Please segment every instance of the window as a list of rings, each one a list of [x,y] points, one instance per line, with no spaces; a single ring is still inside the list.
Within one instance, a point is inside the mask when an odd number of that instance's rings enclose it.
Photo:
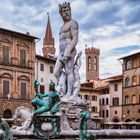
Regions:
[[[132,78],[132,85],[137,85],[137,78],[138,77],[134,76]]]
[[[109,113],[107,109],[106,112],[106,117],[109,117]]]
[[[6,96],[8,95],[10,90],[9,85],[9,81],[5,80],[3,80],[3,98],[5,99],[9,98]]]
[[[7,46],[3,46],[3,62],[4,64],[8,64],[9,62],[9,47]]]
[[[84,99],[89,100],[89,98],[90,100],[89,95],[84,95]]]
[[[115,111],[115,114],[117,114],[117,111]]]
[[[40,85],[40,93],[44,94],[45,92],[45,86],[44,85]]]
[[[109,90],[107,89],[105,90],[100,91],[100,94],[109,94]]]
[[[136,104],[136,95],[133,95],[132,98],[132,104]]]
[[[12,118],[12,112],[8,109],[6,109],[3,114],[3,118]]]
[[[104,97],[102,100],[102,105],[104,105],[105,104]]]
[[[89,71],[88,70],[88,78],[90,81],[90,77],[91,75]]]
[[[41,80],[42,83],[44,81],[42,77]]]
[[[134,59],[133,57],[132,63],[132,67],[135,68],[139,66],[139,62],[136,56]]]
[[[97,70],[97,57],[95,55],[94,60],[94,70]]]
[[[101,100],[100,98],[99,103],[101,106]]]
[[[138,113],[140,113],[140,109],[138,109]]]
[[[89,55],[88,60],[88,70],[91,70],[91,57]]]
[[[107,97],[106,99],[106,105],[110,104],[109,103],[109,101]]]
[[[129,102],[129,97],[127,96],[125,96],[125,104],[129,104],[130,100]]]
[[[20,65],[25,65],[26,63],[26,51],[21,49],[20,52]]]
[[[102,111],[102,117],[104,118],[105,117],[105,113],[103,109]]]
[[[21,99],[26,99],[26,83],[21,82]]]
[[[92,101],[97,101],[97,96],[92,96]]]
[[[129,87],[130,85],[130,80],[131,79],[127,78],[125,80],[125,87]]]
[[[40,64],[40,71],[44,71],[44,64]]]
[[[106,90],[106,94],[109,94],[109,90]]]
[[[99,116],[101,117],[101,109],[99,112]]]
[[[129,60],[127,61],[126,62],[126,70],[129,70],[131,68],[131,64]]]
[[[127,110],[127,114],[129,114],[129,110]]]
[[[118,91],[118,84],[114,84],[114,91]]]
[[[53,73],[53,66],[50,66],[50,73]]]
[[[97,107],[93,106],[92,108],[92,112],[97,112]]]
[[[118,106],[119,104],[119,99],[120,98],[116,97],[114,98],[113,99],[113,106]]]

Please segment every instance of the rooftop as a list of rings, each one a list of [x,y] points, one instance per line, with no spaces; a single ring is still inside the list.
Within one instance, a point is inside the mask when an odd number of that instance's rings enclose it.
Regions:
[[[9,29],[1,28],[0,26],[0,32],[5,32],[12,33],[12,34],[24,36],[30,38],[34,39],[38,39],[40,38],[30,35],[30,33],[29,32],[25,33],[23,33],[15,31]]]
[[[140,52],[136,52],[138,53],[131,54],[120,58],[117,60],[128,58],[128,57],[140,54]]]
[[[120,73],[120,75],[116,75],[111,77],[108,77],[106,81],[111,82],[115,81],[119,81],[123,79],[123,77]]]
[[[36,58],[41,59],[46,61],[55,63],[56,62],[56,58],[49,57],[45,57],[40,55],[36,55]]]

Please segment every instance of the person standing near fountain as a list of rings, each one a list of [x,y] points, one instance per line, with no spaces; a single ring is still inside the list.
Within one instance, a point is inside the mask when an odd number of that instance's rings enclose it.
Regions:
[[[77,21],[73,20],[71,17],[71,10],[70,3],[66,3],[66,2],[61,5],[59,3],[59,12],[64,22],[64,23],[60,29],[59,36],[60,43],[59,48],[59,55],[56,62],[54,70],[54,74],[57,79],[57,83],[59,83],[60,78],[61,74],[61,71],[64,67],[65,70],[66,78],[66,85],[65,85],[67,90],[65,94],[66,94],[66,97],[68,97],[72,95],[74,82],[74,60],[77,52],[75,47],[78,42],[78,29],[79,29]]]

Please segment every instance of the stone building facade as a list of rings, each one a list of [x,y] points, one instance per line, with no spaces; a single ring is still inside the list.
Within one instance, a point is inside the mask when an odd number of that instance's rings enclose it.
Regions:
[[[55,58],[51,58],[45,57],[38,55],[36,55],[35,71],[35,77],[38,81],[39,79],[40,84],[39,91],[42,93],[47,93],[49,90],[49,84],[51,81],[52,80],[56,85],[56,79],[53,73],[54,69],[54,67],[56,60]]]
[[[33,82],[35,78],[35,39],[39,39],[38,38],[30,35],[29,33],[25,34],[14,31],[13,31],[6,29],[0,28],[0,89],[1,87],[0,94],[0,115],[3,117],[8,118],[12,117],[13,114],[16,108],[20,106],[24,106],[30,108],[31,108],[31,104],[30,104],[32,97],[33,99],[34,91]]]
[[[105,82],[105,80],[101,82],[104,82],[104,85],[103,85],[98,88],[99,90],[99,100],[100,112],[100,116],[102,119],[101,124],[102,124],[106,123],[110,121],[110,97],[109,86],[108,82]]]
[[[110,121],[113,122],[120,122],[122,119],[122,79],[123,79],[122,75],[115,75],[117,76],[109,77],[108,79],[109,85],[110,99],[109,103],[110,109]]]
[[[86,100],[90,101],[89,102],[89,109],[91,113],[91,119],[98,118],[99,116],[99,90],[94,88],[93,89],[94,84],[93,82],[89,82],[87,83],[82,83],[81,86],[80,91],[80,95],[81,99]]]
[[[140,121],[140,52],[137,52],[137,53],[120,58],[121,59],[123,60],[123,82],[122,93],[123,91],[122,98],[122,103],[123,101],[122,110],[122,119],[127,122],[130,121]]]

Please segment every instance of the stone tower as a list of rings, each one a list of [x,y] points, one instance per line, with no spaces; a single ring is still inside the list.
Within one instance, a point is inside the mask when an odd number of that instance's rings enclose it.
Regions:
[[[52,32],[50,22],[49,13],[48,15],[48,23],[47,24],[45,36],[43,42],[43,49],[42,47],[43,52],[43,56],[45,57],[54,56],[55,54],[56,48],[55,50],[54,43],[54,39],[52,35]]]
[[[85,49],[86,61],[86,81],[95,80],[97,80],[99,77],[99,60],[100,50],[96,48],[92,47],[93,48],[87,48]]]

